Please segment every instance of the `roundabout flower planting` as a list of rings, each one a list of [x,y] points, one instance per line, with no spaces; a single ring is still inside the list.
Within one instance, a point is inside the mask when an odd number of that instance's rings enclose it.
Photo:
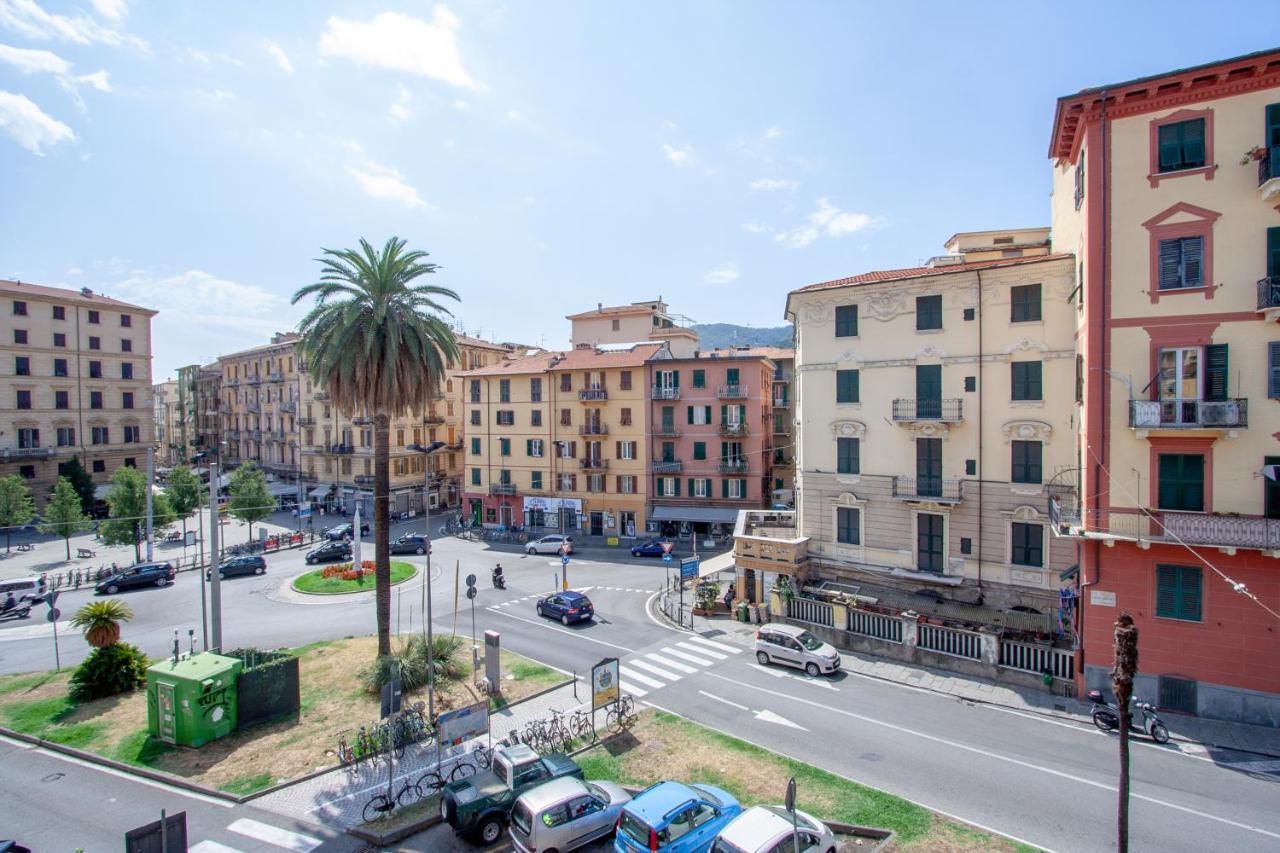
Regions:
[[[293,588],[299,592],[315,594],[338,594],[371,591],[375,588],[374,563],[370,561],[364,561],[358,566],[350,562],[329,565],[298,576],[292,583]],[[417,573],[417,568],[409,562],[397,560],[391,562],[391,583],[395,585],[408,580]]]

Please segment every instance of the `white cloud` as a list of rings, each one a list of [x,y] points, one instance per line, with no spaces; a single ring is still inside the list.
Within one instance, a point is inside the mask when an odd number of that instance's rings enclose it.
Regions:
[[[768,233],[776,230],[771,226],[754,220],[749,222],[742,224],[741,229],[746,232],[751,233]]]
[[[526,118],[523,112],[516,110],[509,110],[506,115],[507,119],[512,122],[523,122]]]
[[[860,231],[881,223],[881,218],[862,213],[854,213],[842,211],[830,203],[827,198],[822,198],[817,201],[817,209],[808,215],[804,223],[791,230],[776,234],[774,239],[792,248],[804,248],[823,236],[835,238]]]
[[[702,275],[703,281],[709,284],[717,285],[730,283],[740,278],[741,273],[738,269],[737,265],[731,262],[727,262],[710,270]]]
[[[749,182],[749,189],[768,192],[783,190],[793,190],[798,187],[798,183],[794,180],[780,179],[760,179]]]
[[[0,44],[0,63],[10,64],[25,75],[38,74],[49,74],[55,77],[58,83],[71,97],[77,108],[83,112],[85,108],[77,88],[81,83],[103,92],[111,91],[108,72],[104,70],[79,76],[72,74],[72,64],[51,51],[36,49],[17,48],[8,45]]]
[[[767,140],[777,139],[783,135],[783,130],[776,126],[771,126],[765,131],[764,138]]]
[[[401,174],[392,168],[371,162],[366,162],[358,166],[348,166],[347,170],[356,180],[365,194],[371,198],[397,201],[410,208],[431,209],[430,205],[421,198],[417,189],[406,182]]]
[[[70,127],[45,113],[37,104],[22,95],[0,90],[0,131],[34,154],[44,156],[44,147],[51,147],[65,141],[74,141],[76,137]]]
[[[100,23],[89,16],[82,13],[70,16],[48,12],[33,0],[0,0],[0,26],[27,38],[35,40],[55,40],[82,45],[98,43],[113,46],[128,46],[144,52],[149,52],[149,47],[144,40]],[[123,3],[106,0],[106,6],[123,8]]]
[[[681,146],[673,146],[669,144],[663,143],[661,147],[668,161],[679,168],[689,164],[692,160],[693,156],[693,152],[692,147],[687,145]]]
[[[452,105],[455,109],[462,111],[466,111],[470,109],[470,103],[463,99],[456,99]]]
[[[276,42],[267,42],[266,49],[270,56],[276,63],[281,70],[288,74],[293,74],[295,69],[289,57],[281,47]]]
[[[128,13],[128,4],[127,0],[91,0],[91,4],[99,16],[117,22],[121,21]]]
[[[392,104],[389,109],[389,113],[390,117],[393,121],[400,122],[407,120],[412,114],[409,108],[412,98],[412,94],[408,88],[402,84],[397,84],[397,99]]]
[[[75,80],[103,92],[110,92],[111,90],[108,71],[101,70],[90,74],[77,76]]]
[[[345,19],[333,16],[328,19],[327,28],[320,38],[319,49],[322,55],[349,59],[359,64],[416,74],[466,89],[479,90],[483,88],[468,72],[463,64],[457,38],[460,21],[445,5],[436,5],[431,22],[395,12],[381,12],[368,22]]]

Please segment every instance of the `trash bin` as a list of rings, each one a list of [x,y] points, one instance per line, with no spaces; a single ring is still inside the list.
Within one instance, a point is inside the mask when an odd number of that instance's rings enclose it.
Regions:
[[[736,609],[736,617],[739,622],[748,623],[750,616],[749,609],[749,605],[747,601],[743,600],[738,603]]]
[[[235,731],[237,716],[237,677],[244,665],[240,659],[206,652],[180,658],[176,661],[171,657],[148,668],[146,680],[149,731],[151,736],[166,743],[196,747]]]
[[[759,613],[759,608],[757,604],[753,603],[749,605],[749,621],[756,624],[760,624]]]

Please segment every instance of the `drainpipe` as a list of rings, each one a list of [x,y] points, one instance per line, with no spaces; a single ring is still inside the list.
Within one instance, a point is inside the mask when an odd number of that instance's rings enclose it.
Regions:
[[[976,308],[978,328],[978,358],[977,362],[978,424],[977,474],[978,484],[977,583],[979,603],[983,600],[982,570],[984,529],[984,475],[983,437],[984,431],[983,408],[985,381],[983,374],[984,343],[982,297],[983,299],[981,269],[975,269],[977,280],[977,304]]]

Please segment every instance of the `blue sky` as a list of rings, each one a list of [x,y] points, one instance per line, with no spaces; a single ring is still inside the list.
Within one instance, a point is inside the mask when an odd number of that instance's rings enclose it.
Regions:
[[[455,315],[469,332],[552,347],[567,345],[567,313],[662,295],[674,310],[700,321],[780,326],[784,295],[792,287],[878,268],[911,265],[939,252],[954,231],[1049,224],[1050,167],[1046,154],[1055,97],[1083,88],[1276,46],[1280,21],[1261,13],[1266,3],[1158,4],[703,2],[237,2],[0,0],[0,276],[53,285],[84,286],[155,308],[155,376],[256,343],[300,317],[287,298],[316,275],[318,250],[400,235],[443,266],[435,281],[462,294]]]

